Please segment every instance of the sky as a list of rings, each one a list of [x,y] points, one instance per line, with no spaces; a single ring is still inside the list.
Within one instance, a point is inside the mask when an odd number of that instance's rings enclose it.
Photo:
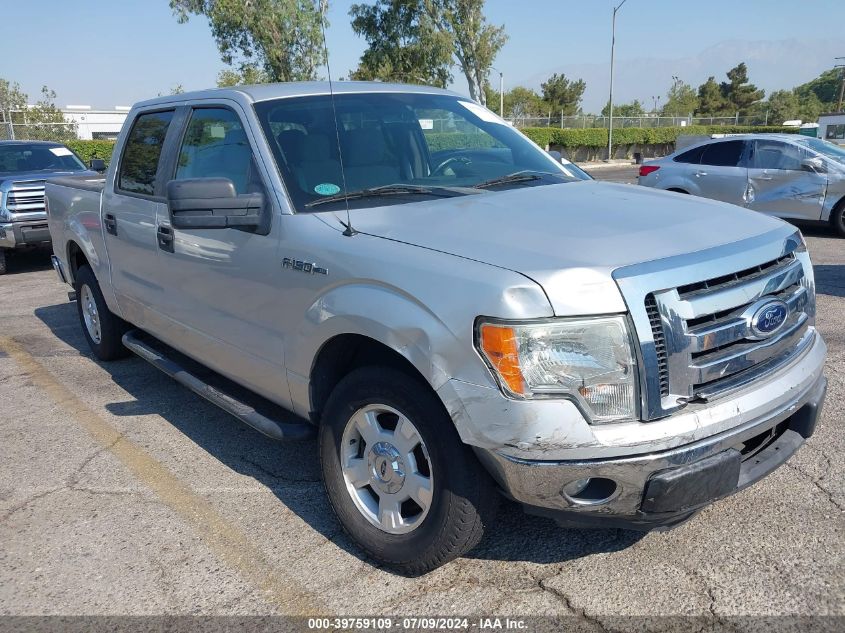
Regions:
[[[18,82],[34,102],[44,84],[57,93],[56,105],[89,105],[97,109],[110,109],[171,91],[178,84],[186,90],[214,87],[217,74],[224,67],[205,18],[193,17],[187,24],[178,24],[165,0],[30,0],[26,2],[3,0],[3,24],[31,25],[34,15],[48,16],[34,28],[4,29],[0,42],[0,77]],[[750,80],[768,92],[806,82],[835,64],[834,57],[845,56],[845,0],[706,0],[628,0],[617,14],[614,103],[638,99],[651,109],[658,95],[663,102],[674,74],[696,87],[712,74],[721,82],[726,71],[741,60],[748,64]],[[540,83],[554,72],[564,72],[568,77],[584,79],[587,85],[582,106],[586,112],[599,112],[607,100],[608,91],[612,8],[621,0],[486,0],[486,16],[491,23],[505,26],[509,39],[493,64],[503,73],[505,90],[521,85],[539,90]],[[351,31],[348,15],[350,0],[331,0],[327,38],[334,77],[342,77],[355,67],[366,44]],[[468,87],[455,67],[453,89],[466,95]],[[498,88],[498,73],[492,73],[491,84]]]

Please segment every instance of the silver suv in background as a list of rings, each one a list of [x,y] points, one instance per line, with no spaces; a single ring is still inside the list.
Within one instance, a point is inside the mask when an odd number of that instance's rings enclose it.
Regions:
[[[640,185],[700,196],[731,203],[764,213],[787,219],[829,222],[840,236],[845,236],[845,149],[823,140],[788,134],[771,135],[743,135],[723,137],[680,150],[666,157],[641,165],[638,181]]]

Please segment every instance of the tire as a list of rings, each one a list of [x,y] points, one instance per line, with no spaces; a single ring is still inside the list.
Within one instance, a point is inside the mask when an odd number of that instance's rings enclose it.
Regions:
[[[77,309],[82,329],[88,344],[95,356],[101,361],[110,361],[128,356],[131,352],[122,345],[122,336],[129,328],[127,323],[112,313],[108,309],[97,281],[91,269],[87,266],[81,266],[76,273],[75,287],[77,295]]]
[[[6,250],[0,247],[0,275],[4,275],[7,271],[6,256]]]
[[[428,572],[464,554],[478,544],[495,515],[498,494],[490,478],[468,446],[462,443],[445,408],[427,385],[394,369],[378,367],[356,369],[339,382],[326,404],[319,432],[320,455],[324,482],[331,505],[347,534],[373,558],[402,574],[414,576]],[[424,481],[428,479],[427,505],[407,502],[399,504],[399,521],[387,521],[390,527],[384,527],[379,516],[368,515],[367,504],[385,499],[386,507],[416,487],[418,481]],[[398,419],[392,433],[378,435],[379,442],[366,442],[351,418],[364,419],[368,415],[388,427],[394,418]],[[405,473],[399,485],[395,467],[385,467],[376,448],[395,442],[398,449],[400,474]],[[345,471],[341,464],[360,464],[357,458],[369,466],[362,471],[370,481],[362,487],[352,483],[349,468]],[[407,450],[415,441],[404,424],[408,421],[420,442],[412,452]],[[385,476],[391,481],[377,480],[378,472]],[[390,493],[398,485],[398,492]]]
[[[845,237],[845,198],[834,207],[831,213],[830,222],[835,232],[841,237]]]

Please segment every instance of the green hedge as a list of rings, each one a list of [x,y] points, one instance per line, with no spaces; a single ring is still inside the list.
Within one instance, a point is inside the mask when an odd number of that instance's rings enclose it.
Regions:
[[[772,126],[689,126],[683,127],[631,128],[614,128],[614,146],[674,144],[679,135],[697,135],[704,136],[716,133],[797,133],[797,129]],[[522,132],[541,147],[558,146],[569,149],[586,148],[603,148],[607,146],[608,132],[607,128],[574,128],[570,129],[550,128],[523,128]],[[460,148],[487,148],[495,145],[491,137],[481,134],[438,132],[425,132],[426,139],[432,152]],[[67,146],[79,155],[86,163],[92,158],[100,158],[109,163],[115,142],[104,140],[73,140],[65,142]]]
[[[102,140],[72,140],[63,142],[66,146],[77,154],[87,165],[89,160],[93,158],[99,158],[105,160],[108,165],[115,145],[114,141]]]
[[[687,126],[681,127],[632,128],[615,128],[613,135],[614,147],[635,145],[673,144],[680,135],[706,136],[717,133],[765,133],[780,132],[797,133],[797,129],[774,126]],[[575,128],[571,129],[549,128],[525,128],[521,131],[543,148],[553,145],[572,149],[581,147],[588,148],[600,148],[608,146],[608,128]]]

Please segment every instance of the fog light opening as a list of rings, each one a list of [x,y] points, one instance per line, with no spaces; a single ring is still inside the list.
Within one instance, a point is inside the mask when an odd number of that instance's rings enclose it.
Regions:
[[[575,480],[567,484],[562,488],[561,493],[570,503],[577,505],[596,505],[604,503],[610,500],[615,494],[618,487],[615,481],[611,479],[598,477],[600,478],[587,478]]]

